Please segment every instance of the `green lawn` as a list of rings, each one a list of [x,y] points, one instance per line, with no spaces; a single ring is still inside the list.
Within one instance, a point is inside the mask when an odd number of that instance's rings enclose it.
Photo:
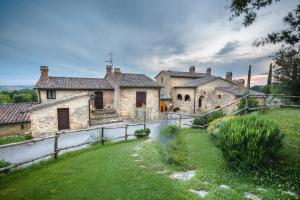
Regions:
[[[246,172],[229,169],[223,159],[221,151],[214,146],[205,130],[193,129],[183,129],[188,148],[189,162],[197,172],[195,177],[189,181],[173,181],[168,178],[169,174],[179,169],[175,166],[170,166],[163,163],[157,151],[155,143],[145,144],[142,149],[138,151],[139,157],[135,158],[131,155],[137,152],[136,147],[142,145],[145,140],[138,140],[106,145],[104,147],[94,146],[61,156],[55,161],[50,161],[5,175],[0,175],[0,199],[102,199],[200,199],[188,189],[199,189],[209,191],[205,199],[244,199],[244,192],[250,192],[259,196],[263,199],[294,199],[284,192],[290,190],[300,194],[300,135],[299,130],[300,124],[300,110],[276,110],[267,111],[263,116],[276,121],[285,132],[284,147],[280,153],[280,161],[257,172]],[[225,184],[231,187],[226,190],[219,188],[219,184]],[[157,174],[157,171],[169,170],[166,174]],[[134,160],[143,158],[139,163]],[[267,190],[263,191],[258,188]]]

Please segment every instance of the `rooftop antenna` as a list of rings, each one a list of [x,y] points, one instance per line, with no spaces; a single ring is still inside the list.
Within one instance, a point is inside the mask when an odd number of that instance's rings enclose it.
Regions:
[[[111,64],[112,67],[113,65],[113,54],[111,53],[109,53],[109,60],[105,61],[107,63]]]

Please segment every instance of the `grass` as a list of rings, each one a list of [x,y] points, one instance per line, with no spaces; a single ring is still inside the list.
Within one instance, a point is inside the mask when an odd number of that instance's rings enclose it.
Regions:
[[[7,136],[0,138],[0,145],[2,145],[12,143],[19,142],[27,140],[32,139],[32,138],[31,134],[22,134],[18,135],[12,136]]]
[[[205,199],[244,199],[244,192],[250,192],[259,196],[263,199],[294,199],[285,192],[290,190],[300,194],[300,138],[299,134],[300,110],[292,110],[288,109],[282,110],[276,109],[264,113],[263,117],[276,121],[286,134],[283,147],[278,161],[256,172],[232,170],[228,168],[220,150],[215,147],[205,130],[193,129],[183,129],[182,133],[186,141],[188,150],[188,162],[197,170],[196,177],[188,181],[172,181],[167,177],[171,172],[180,170],[177,166],[164,164],[156,148],[156,143],[145,145],[139,152],[143,159],[139,162],[135,162],[132,156],[135,147],[142,144],[144,140],[137,140],[106,145],[104,147],[94,146],[60,156],[58,160],[47,161],[37,165],[5,175],[0,175],[0,199],[128,199],[200,199],[188,190],[192,188],[205,190],[209,192]],[[230,185],[230,189],[225,190],[218,188],[220,184]],[[157,174],[158,171],[166,170],[170,171],[165,174]],[[263,187],[266,191],[258,190]]]

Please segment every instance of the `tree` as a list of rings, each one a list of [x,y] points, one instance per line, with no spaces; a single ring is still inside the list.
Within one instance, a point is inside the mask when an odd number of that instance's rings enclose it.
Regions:
[[[272,66],[273,68],[272,63],[270,63],[269,71],[268,76],[267,84],[265,88],[265,93],[271,93],[272,81]]]
[[[274,74],[273,76],[275,80],[276,81],[282,84],[281,89],[282,87],[282,92],[287,93],[291,95],[300,96],[300,51],[291,47],[285,47],[287,48],[283,48],[276,53],[274,57],[275,64],[274,69]]]
[[[251,74],[251,67],[253,66],[249,65],[248,73],[247,84],[247,89],[250,90]]]
[[[255,41],[254,45],[258,46],[270,43],[274,44],[278,43],[282,43],[289,46],[295,46],[300,40],[300,2],[295,9],[287,14],[287,16],[283,18],[283,23],[287,25],[287,28],[282,30],[278,32],[268,34],[267,36]],[[244,20],[243,22],[244,26],[248,26],[252,24],[256,20],[257,14],[256,15],[257,10],[270,5],[274,2],[280,1],[278,0],[232,0],[230,6],[232,14],[231,19],[237,17],[244,16]]]
[[[17,94],[13,95],[13,98],[14,102],[18,103],[23,102],[31,102],[32,100],[32,95],[27,93],[20,93],[22,94]]]
[[[0,93],[0,103],[12,103],[13,102],[9,95],[8,94]]]

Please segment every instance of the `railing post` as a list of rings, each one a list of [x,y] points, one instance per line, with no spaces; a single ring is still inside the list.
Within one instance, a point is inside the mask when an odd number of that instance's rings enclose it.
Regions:
[[[59,135],[58,132],[55,132],[54,143],[54,159],[57,159],[58,155],[58,139]]]
[[[128,124],[126,124],[125,127],[125,141],[127,141],[128,135],[127,130],[128,132]]]
[[[104,144],[104,127],[101,127],[101,143],[103,147]]]
[[[181,129],[182,121],[182,114],[179,114],[179,126]]]

